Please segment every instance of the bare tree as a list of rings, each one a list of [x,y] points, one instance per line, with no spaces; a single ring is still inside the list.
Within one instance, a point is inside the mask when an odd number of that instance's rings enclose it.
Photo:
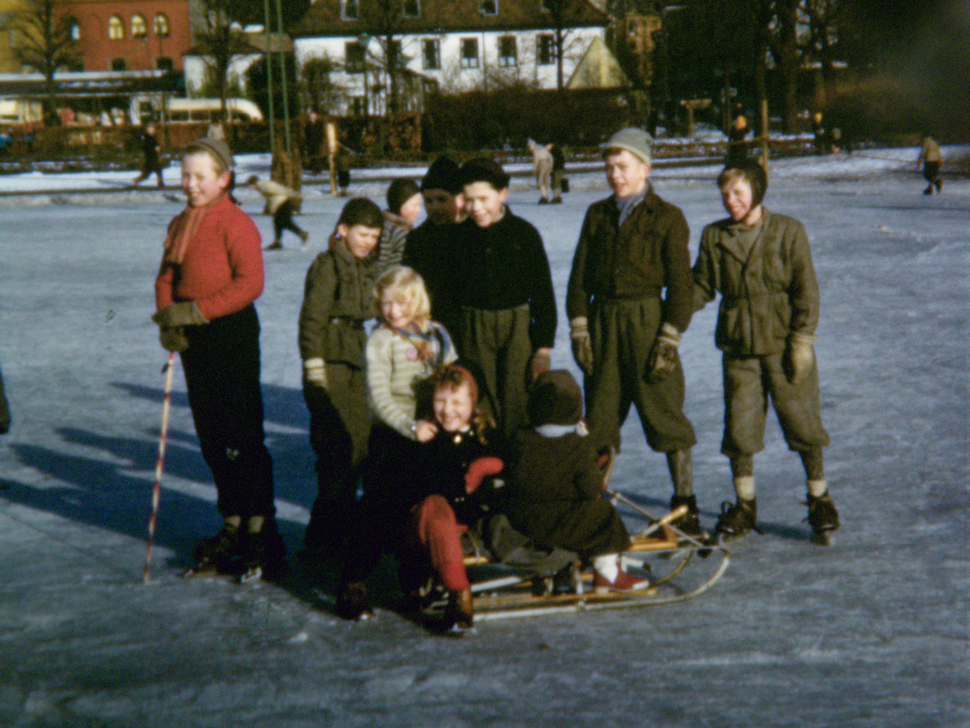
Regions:
[[[230,85],[229,71],[233,61],[240,56],[251,54],[255,51],[242,37],[241,28],[248,23],[257,21],[259,17],[253,2],[240,2],[240,0],[200,0],[201,22],[202,28],[197,34],[197,44],[207,67],[209,78],[215,85],[221,104],[221,113],[224,120],[228,120],[227,107],[228,90]]]
[[[553,44],[556,57],[557,73],[557,89],[561,91],[565,87],[564,68],[564,60],[571,44],[572,28],[576,27],[576,21],[589,10],[589,4],[587,0],[540,0],[541,6],[549,15],[550,27],[553,31]]]
[[[76,48],[73,32],[76,22],[73,18],[60,14],[55,0],[26,0],[26,9],[20,13],[16,26],[22,36],[21,45],[15,49],[16,58],[24,65],[44,75],[46,83],[46,96],[43,103],[45,124],[49,126],[58,124],[57,108],[57,88],[55,77],[56,71],[77,66],[80,61]]]

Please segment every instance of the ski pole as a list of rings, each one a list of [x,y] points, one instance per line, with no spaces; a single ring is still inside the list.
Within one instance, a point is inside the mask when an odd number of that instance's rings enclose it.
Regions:
[[[163,369],[166,375],[164,390],[163,405],[158,457],[155,470],[155,477],[152,495],[152,508],[148,526],[148,533],[146,557],[143,580],[146,585],[150,580],[150,562],[156,522],[160,501],[160,489],[166,445],[173,375],[175,352],[170,352],[167,362]]]

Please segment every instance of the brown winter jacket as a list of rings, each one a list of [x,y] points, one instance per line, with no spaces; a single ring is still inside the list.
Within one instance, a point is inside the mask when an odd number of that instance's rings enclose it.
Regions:
[[[321,358],[329,362],[341,362],[357,367],[362,367],[366,335],[362,322],[374,317],[374,287],[377,270],[376,255],[361,260],[354,257],[342,242],[338,242],[327,251],[319,254],[307,272],[304,297],[299,320],[299,345],[302,360]]]
[[[695,310],[702,308],[719,292],[722,296],[715,335],[716,347],[732,355],[746,357],[783,352],[790,333],[814,334],[818,324],[820,295],[805,227],[798,220],[764,210],[762,231],[748,252],[740,247],[735,223],[729,218],[706,226],[702,233],[699,255],[693,269]]]
[[[566,308],[569,319],[588,316],[589,305],[594,298],[613,299],[640,299],[661,297],[663,287],[667,289],[663,307],[663,320],[673,325],[681,332],[687,330],[692,314],[692,282],[688,249],[689,227],[681,210],[657,196],[650,186],[646,195],[620,227],[618,210],[614,196],[595,203],[588,209],[574,257],[566,298]]]

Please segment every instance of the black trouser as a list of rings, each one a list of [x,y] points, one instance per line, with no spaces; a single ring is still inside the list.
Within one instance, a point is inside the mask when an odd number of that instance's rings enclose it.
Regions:
[[[251,305],[239,312],[215,319],[207,325],[186,327],[189,348],[181,354],[192,414],[203,457],[211,470],[218,495],[217,506],[222,516],[275,516],[272,461],[264,442],[264,416],[260,385],[259,323],[255,308]]]
[[[292,200],[287,200],[279,206],[274,214],[273,220],[275,235],[275,241],[280,241],[283,230],[289,230],[298,235],[302,235],[304,231],[294,223],[292,218],[294,206]]]
[[[923,169],[923,176],[931,185],[939,179],[939,173],[941,166],[940,162],[925,161]]]

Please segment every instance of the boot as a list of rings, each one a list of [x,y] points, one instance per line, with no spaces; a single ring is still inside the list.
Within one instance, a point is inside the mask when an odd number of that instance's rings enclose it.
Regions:
[[[247,532],[242,549],[242,560],[243,572],[241,582],[261,578],[270,580],[282,576],[288,570],[285,559],[286,549],[282,538],[279,533],[274,519],[270,517],[254,517],[249,519]]]
[[[194,549],[193,554],[196,564],[186,572],[186,576],[212,572],[228,573],[232,567],[232,562],[241,554],[241,543],[239,530],[241,522],[240,518],[231,516],[226,518],[223,526],[217,534],[213,537],[202,540]]]
[[[692,493],[692,452],[690,448],[666,453],[667,460],[675,494],[671,501],[671,510],[685,503],[690,509],[688,514],[670,524],[692,536],[700,536],[699,511],[696,504],[696,498]]]
[[[459,634],[474,631],[474,619],[473,600],[471,588],[457,592],[450,592],[445,613],[445,624],[448,631]]]
[[[696,496],[692,495],[688,496],[674,495],[671,499],[670,506],[671,512],[685,504],[688,508],[688,513],[670,524],[682,531],[686,534],[695,537],[699,537],[701,533],[699,518],[699,511],[696,501]]]
[[[930,185],[924,190],[923,194],[926,195],[932,195],[933,193],[933,185],[931,182]]]
[[[941,193],[942,189],[943,183],[942,179],[937,179],[934,183],[936,187],[937,193]]]
[[[752,529],[761,534],[761,530],[757,527],[757,512],[756,499],[746,500],[738,497],[737,503],[733,504],[727,501],[722,503],[722,512],[715,527],[716,532],[729,539],[740,538],[747,535]]]
[[[830,496],[827,492],[820,496],[813,496],[809,494],[807,499],[808,513],[807,520],[812,528],[816,541],[827,542],[830,533],[840,528],[839,515]]]
[[[336,603],[336,609],[338,616],[349,621],[365,621],[374,617],[374,613],[369,606],[366,587],[364,582],[349,582],[343,584],[338,595]]]

